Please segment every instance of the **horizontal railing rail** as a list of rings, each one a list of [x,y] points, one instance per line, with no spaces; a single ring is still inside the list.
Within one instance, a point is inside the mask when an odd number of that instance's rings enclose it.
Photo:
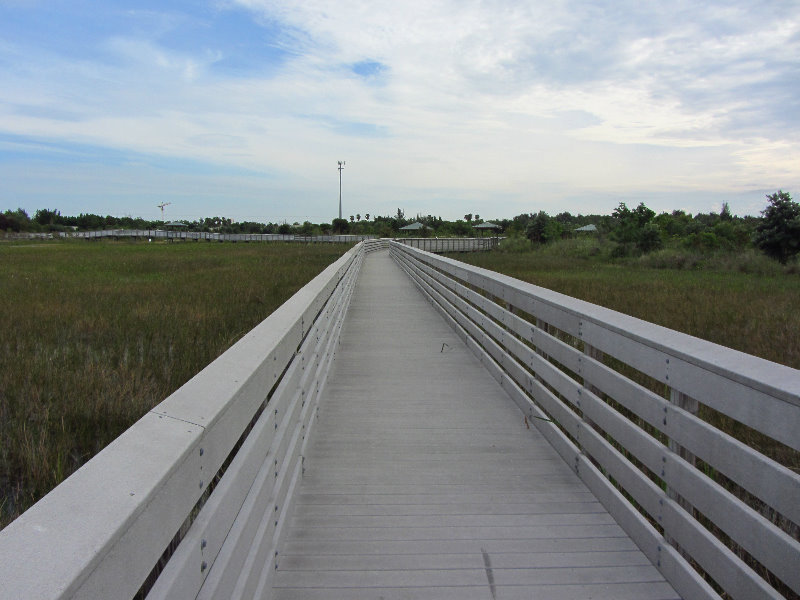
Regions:
[[[796,472],[800,447],[800,372],[792,369],[479,268],[393,242],[392,254],[522,409],[526,423],[537,427],[683,598],[779,598],[800,593],[800,475]]]
[[[268,588],[278,545],[291,503],[292,492],[302,471],[304,446],[334,352],[345,313],[365,251],[363,243],[347,252],[207,367],[151,411],[64,482],[0,532],[0,598],[13,600],[68,598],[244,598]]]
[[[425,250],[426,251],[436,253],[459,252],[470,252],[490,250],[498,246],[500,237],[480,237],[478,238],[396,238],[395,241],[405,245]]]
[[[364,240],[363,245],[364,249],[367,253],[380,250],[384,250],[388,249],[391,239],[389,238],[381,238],[377,239]]]

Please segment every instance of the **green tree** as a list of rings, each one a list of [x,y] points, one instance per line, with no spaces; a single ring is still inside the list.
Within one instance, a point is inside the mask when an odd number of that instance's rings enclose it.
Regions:
[[[552,218],[545,211],[540,211],[537,215],[532,218],[529,223],[526,230],[526,236],[532,241],[536,243],[547,243],[560,237],[563,232],[563,227],[559,222]]]
[[[348,220],[344,219],[337,218],[332,220],[332,230],[334,234],[344,234],[348,233],[349,229],[349,225]]]
[[[784,264],[791,258],[800,252],[800,205],[792,200],[790,194],[779,190],[778,192],[767,196],[769,204],[762,212],[763,220],[757,227],[753,239],[753,243],[766,254]]]
[[[619,244],[615,254],[620,256],[630,254],[635,249],[639,252],[646,253],[663,247],[658,225],[654,222],[655,212],[641,203],[633,210],[629,209],[623,201],[612,213],[612,219],[615,225],[610,237]]]
[[[23,231],[27,231],[31,229],[31,222],[27,213],[24,209],[19,208],[15,211],[7,210],[0,216],[0,229],[17,232]]]
[[[36,211],[36,212],[33,220],[40,225],[44,226],[55,225],[61,217],[59,210],[40,209]]]

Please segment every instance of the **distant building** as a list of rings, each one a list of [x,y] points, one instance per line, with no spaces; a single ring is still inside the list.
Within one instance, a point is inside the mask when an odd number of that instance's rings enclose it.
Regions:
[[[501,226],[491,222],[483,222],[472,227],[476,230],[480,233],[489,232],[494,232],[500,230]]]
[[[424,229],[425,227],[426,226],[421,223],[417,222],[415,222],[400,228],[400,231],[415,231]]]

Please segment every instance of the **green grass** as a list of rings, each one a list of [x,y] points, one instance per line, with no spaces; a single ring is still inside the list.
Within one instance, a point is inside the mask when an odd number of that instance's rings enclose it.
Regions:
[[[636,259],[614,262],[607,260],[607,249],[595,240],[565,240],[539,250],[462,254],[453,257],[468,263],[512,276],[519,279],[732,348],[795,368],[800,370],[800,311],[797,306],[800,295],[800,276],[761,256],[750,253],[715,255],[700,255],[670,250]]]
[[[236,341],[346,250],[343,245],[259,244],[157,244],[71,241],[40,244],[0,243],[0,415],[0,528],[8,523]]]

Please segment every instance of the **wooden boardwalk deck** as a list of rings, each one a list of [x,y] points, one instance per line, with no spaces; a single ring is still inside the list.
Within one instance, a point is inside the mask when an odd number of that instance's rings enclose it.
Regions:
[[[536,430],[527,426],[519,410],[384,250],[370,255],[364,264],[342,333],[341,344],[321,406],[305,462],[306,471],[296,497],[293,517],[280,552],[272,591],[276,600],[302,599],[423,598],[489,599],[676,599],[676,593]]]

